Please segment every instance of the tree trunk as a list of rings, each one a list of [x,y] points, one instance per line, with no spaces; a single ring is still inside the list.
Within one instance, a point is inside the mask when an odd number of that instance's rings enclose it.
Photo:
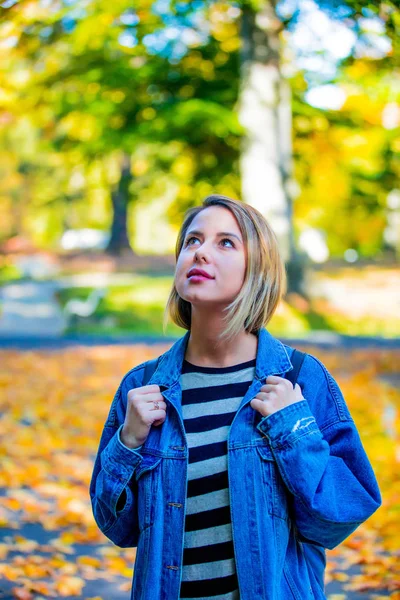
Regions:
[[[295,246],[292,217],[292,198],[294,187],[292,177],[292,118],[290,85],[281,74],[281,48],[279,35],[283,25],[276,15],[272,2],[266,0],[261,10],[257,13],[249,7],[243,8],[242,18],[241,87],[239,103],[239,119],[245,130],[242,146],[241,161],[242,197],[245,202],[255,207],[267,218],[278,238],[282,255],[288,266],[288,291],[301,291],[302,282],[302,267]],[[293,269],[292,262],[296,265]]]
[[[132,175],[130,169],[130,156],[124,152],[122,157],[121,166],[121,175],[120,180],[111,196],[113,208],[113,217],[110,240],[106,251],[114,255],[120,256],[123,252],[132,251],[129,241],[127,229],[127,212],[129,200],[129,185],[132,179]]]

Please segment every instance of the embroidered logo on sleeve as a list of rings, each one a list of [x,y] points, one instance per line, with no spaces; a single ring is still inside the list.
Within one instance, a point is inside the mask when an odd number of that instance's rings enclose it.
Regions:
[[[305,428],[312,424],[312,423],[316,421],[314,417],[305,417],[300,419],[295,423],[295,424],[292,429],[292,433],[293,432],[299,429]]]

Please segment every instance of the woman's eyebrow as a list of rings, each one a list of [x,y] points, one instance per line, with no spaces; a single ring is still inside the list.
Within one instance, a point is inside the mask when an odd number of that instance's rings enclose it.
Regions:
[[[230,236],[236,238],[241,244],[242,242],[242,241],[236,234],[229,232],[219,232],[216,234],[218,237],[223,236]],[[190,234],[203,235],[203,232],[199,230],[192,230],[188,232],[187,233],[185,237],[186,237]]]

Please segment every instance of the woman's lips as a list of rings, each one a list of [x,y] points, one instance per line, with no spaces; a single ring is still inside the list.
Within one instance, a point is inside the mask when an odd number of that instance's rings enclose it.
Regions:
[[[188,279],[193,282],[200,281],[211,280],[211,278],[202,275],[196,274],[189,276],[189,278]]]

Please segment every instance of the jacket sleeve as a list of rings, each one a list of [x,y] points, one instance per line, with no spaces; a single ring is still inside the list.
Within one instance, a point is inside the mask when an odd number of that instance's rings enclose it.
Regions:
[[[304,399],[263,418],[256,427],[269,438],[271,448],[284,483],[292,495],[293,516],[300,540],[315,543],[329,549],[336,547],[375,512],[383,502],[376,478],[338,384],[322,363],[314,357],[307,355],[309,368],[303,374],[304,386],[298,378]],[[308,392],[316,412],[311,411],[307,398]],[[308,386],[306,381],[312,375],[316,376]],[[321,429],[314,415],[318,413]]]
[[[90,496],[94,518],[100,530],[116,545],[122,547],[136,547],[139,537],[137,503],[137,483],[134,476],[135,469],[139,466],[142,460],[142,456],[140,452],[141,446],[135,449],[128,448],[121,442],[120,434],[125,418],[127,403],[127,394],[130,389],[140,386],[136,373],[129,372],[123,378],[115,395],[101,435],[90,484]]]

